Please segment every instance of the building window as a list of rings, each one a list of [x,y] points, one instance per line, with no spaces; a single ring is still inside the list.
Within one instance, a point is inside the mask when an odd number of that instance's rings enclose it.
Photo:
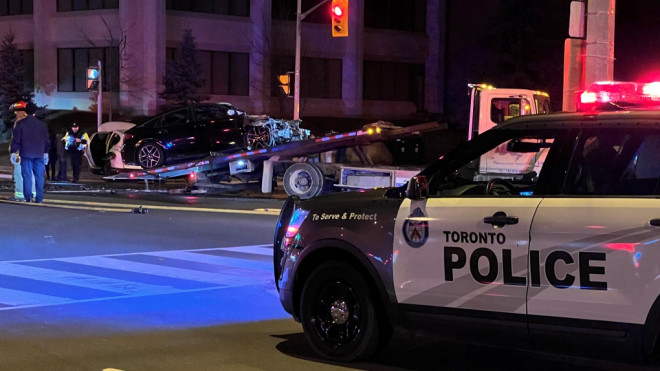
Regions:
[[[204,13],[250,17],[250,0],[170,0],[166,0],[166,9]]]
[[[78,11],[86,10],[109,9],[119,9],[119,0],[57,0],[57,12]]]
[[[342,87],[342,59],[311,58],[303,57],[301,60],[301,74],[300,96],[307,98],[341,99]],[[294,71],[295,65],[294,57],[290,56],[274,56],[272,65],[273,77],[273,82],[271,85],[271,96],[282,96],[276,76]]]
[[[393,0],[365,0],[364,21],[365,27],[406,31],[425,32],[426,14],[426,0],[411,0],[407,1]]]
[[[363,92],[365,100],[404,101],[418,102],[423,94],[424,65],[420,64],[411,64],[387,62],[365,61],[363,73],[364,75],[364,85]]]
[[[24,89],[30,91],[34,91],[34,50],[19,50],[21,57],[22,62],[22,66],[24,69]]]
[[[58,91],[63,92],[83,92],[87,91],[87,85],[86,74],[88,66],[96,66],[99,59],[102,63],[102,79],[104,91],[119,91],[119,50],[116,46],[106,48],[68,48],[58,49]]]
[[[239,53],[215,51],[196,50],[197,59],[202,66],[202,73],[201,77],[205,82],[198,92],[200,94],[249,96],[249,53]],[[169,61],[176,58],[177,48],[167,48],[166,52],[166,56]]]
[[[0,16],[16,15],[25,14],[33,14],[33,0],[0,0]]]

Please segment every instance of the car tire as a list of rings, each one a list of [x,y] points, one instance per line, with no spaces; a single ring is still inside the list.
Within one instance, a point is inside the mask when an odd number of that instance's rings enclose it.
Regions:
[[[115,170],[112,168],[111,163],[109,160],[105,160],[103,166],[103,174],[106,176],[114,175],[115,174]]]
[[[307,199],[319,195],[323,189],[324,176],[319,168],[309,163],[295,163],[286,169],[283,179],[283,185],[287,194],[291,196],[295,195],[303,199]]]
[[[349,362],[368,358],[390,339],[391,332],[387,330],[389,326],[379,326],[380,322],[377,314],[373,293],[363,277],[354,267],[344,262],[335,261],[325,263],[316,268],[307,279],[301,293],[300,316],[305,336],[313,349],[321,356],[334,361]]]
[[[137,162],[141,167],[145,169],[149,169],[158,167],[162,166],[165,160],[165,155],[163,150],[160,146],[155,143],[150,142],[141,145],[138,149],[137,156]]]

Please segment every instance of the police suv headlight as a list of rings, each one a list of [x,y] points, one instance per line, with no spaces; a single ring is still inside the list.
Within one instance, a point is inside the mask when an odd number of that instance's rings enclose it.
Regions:
[[[309,210],[296,209],[291,217],[291,218],[281,245],[282,250],[286,250],[297,247],[300,237],[298,231],[300,227],[306,218],[309,213]]]

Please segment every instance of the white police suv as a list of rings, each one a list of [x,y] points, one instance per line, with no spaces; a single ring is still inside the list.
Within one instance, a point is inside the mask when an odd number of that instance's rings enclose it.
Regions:
[[[396,329],[459,340],[515,347],[569,352],[598,357],[649,358],[659,354],[660,325],[660,111],[631,111],[564,113],[514,118],[479,136],[428,167],[404,187],[320,196],[305,201],[290,196],[282,209],[275,235],[274,268],[282,306],[302,324],[309,343],[320,355],[336,361],[351,361],[374,355]]]

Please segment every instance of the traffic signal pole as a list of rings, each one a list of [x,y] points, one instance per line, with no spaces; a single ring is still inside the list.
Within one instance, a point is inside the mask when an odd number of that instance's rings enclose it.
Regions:
[[[296,34],[295,57],[295,69],[294,73],[295,77],[294,84],[294,95],[293,120],[299,120],[300,116],[300,71],[301,49],[301,23],[304,18],[330,0],[324,0],[304,13],[301,12],[301,0],[297,0],[296,25]]]

